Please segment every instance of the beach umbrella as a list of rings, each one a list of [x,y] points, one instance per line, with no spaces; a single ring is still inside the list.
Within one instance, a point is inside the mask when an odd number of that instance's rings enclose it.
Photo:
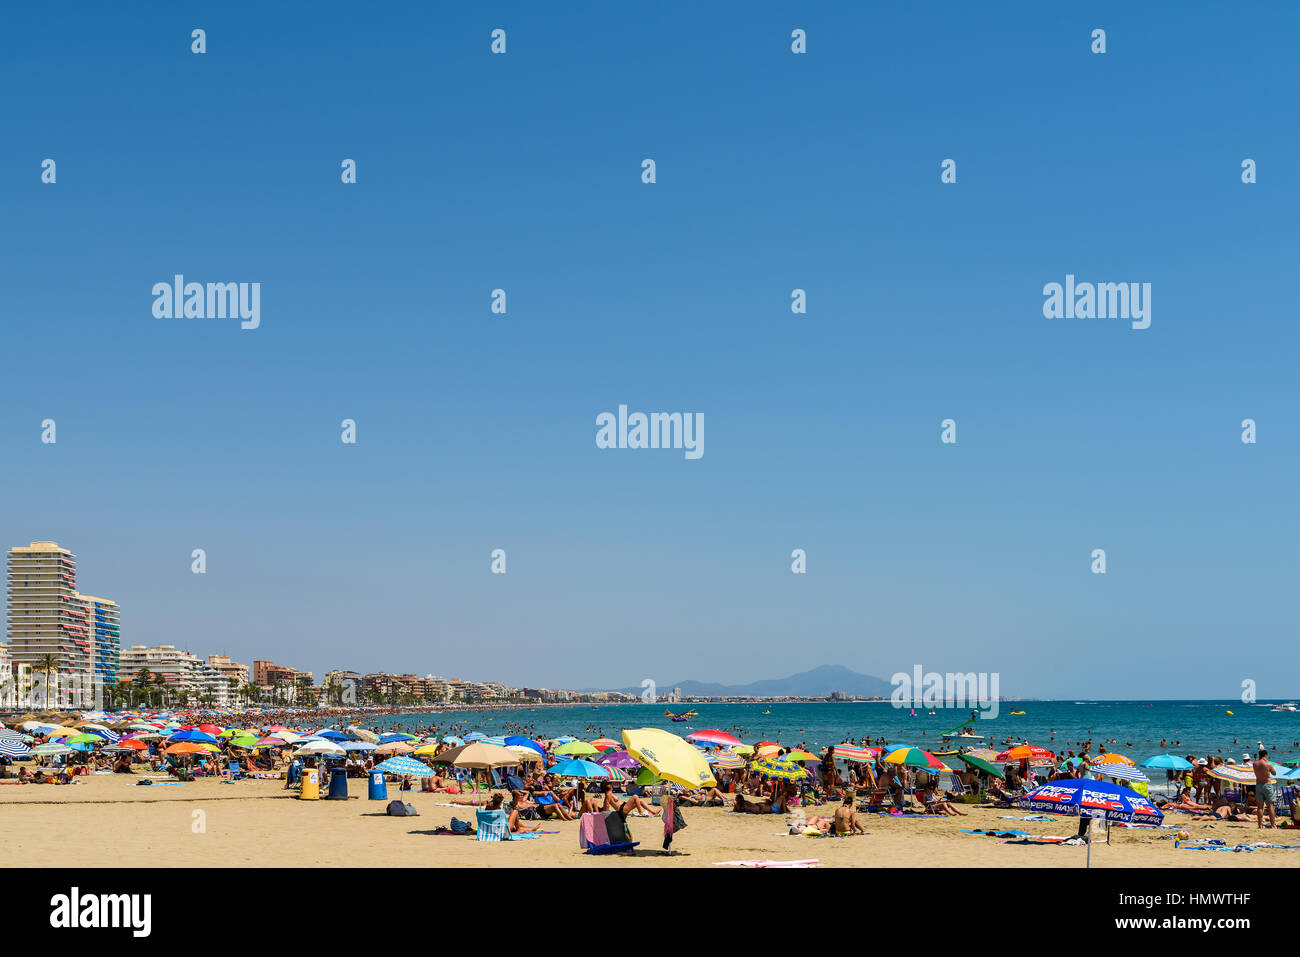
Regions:
[[[1131,767],[1135,766],[1135,762],[1130,758],[1124,755],[1112,752],[1099,756],[1098,760],[1091,762],[1094,767],[1106,764],[1121,764]]]
[[[375,766],[374,770],[387,774],[425,777],[434,776],[439,773],[422,762],[406,756],[391,757]]]
[[[609,776],[606,768],[593,762],[577,759],[569,759],[558,763],[546,770],[548,773],[568,778],[605,778]]]
[[[414,750],[410,744],[402,741],[395,741],[376,746],[374,753],[381,756],[409,754]]]
[[[621,750],[622,745],[618,742],[608,738],[599,738],[591,742],[593,747],[602,752],[612,750]]]
[[[743,745],[741,746],[731,748],[732,752],[744,756],[748,756],[754,754],[754,746]]]
[[[442,738],[443,743],[453,744],[458,746],[466,743],[463,739],[455,735],[447,735]]]
[[[1256,776],[1252,767],[1244,765],[1228,764],[1222,764],[1207,771],[1208,776],[1238,784],[1253,785],[1257,783]]]
[[[639,762],[624,750],[605,751],[595,758],[595,762],[603,767],[621,769],[640,768]],[[739,763],[743,767],[743,760]]]
[[[105,739],[93,734],[85,734],[83,733],[70,736],[63,739],[63,743],[70,745],[79,744],[88,744],[92,745],[104,743]]]
[[[114,746],[120,749],[124,748],[137,751],[148,751],[148,745],[144,742],[137,739],[123,739]]]
[[[725,770],[734,770],[742,768],[746,766],[745,758],[730,752],[719,752],[708,757],[708,761],[716,767]]]
[[[74,749],[66,745],[57,743],[46,743],[37,746],[31,749],[31,753],[36,756],[45,756],[62,755],[71,753]]]
[[[164,752],[166,754],[175,755],[198,754],[208,753],[210,746],[197,742],[178,742],[167,747]]]
[[[197,729],[198,731],[206,733],[215,737],[221,734],[222,729],[212,724],[200,724]]]
[[[229,739],[229,745],[234,747],[245,748],[253,748],[257,746],[258,742],[258,738],[246,733],[241,733]]]
[[[379,736],[379,744],[384,745],[396,742],[412,742],[420,740],[416,736],[403,733],[386,733]]]
[[[1088,769],[1088,773],[1100,774],[1106,777],[1125,780],[1150,782],[1150,779],[1144,773],[1136,768],[1116,763],[1108,763],[1108,764],[1093,766]]]
[[[434,759],[438,763],[448,763],[460,768],[481,769],[518,765],[522,760],[519,754],[506,748],[479,741],[450,750]]]
[[[958,759],[964,762],[969,767],[1001,780],[1005,780],[1005,776],[1004,772],[988,761],[970,754],[957,754]]]
[[[554,752],[556,755],[573,756],[579,756],[597,754],[599,753],[598,749],[585,742],[578,740],[574,740],[556,748]]]
[[[331,728],[323,728],[315,732],[316,736],[337,742],[349,740],[349,736],[345,733]]]
[[[507,745],[506,749],[519,755],[520,760],[524,762],[540,762],[544,760],[544,755],[531,747],[520,745]]]
[[[802,766],[782,758],[773,756],[760,758],[750,763],[749,767],[753,771],[766,778],[793,781],[798,781],[811,776],[810,772]]]
[[[358,740],[348,740],[339,742],[339,746],[343,748],[345,752],[364,752],[377,750],[379,746],[371,742]]]
[[[314,740],[302,745],[293,752],[294,756],[305,755],[321,755],[332,754],[337,755],[346,753],[340,746],[327,740]]]
[[[1162,754],[1150,757],[1141,763],[1141,767],[1147,768],[1173,770],[1190,770],[1195,766],[1183,757],[1171,754]]]
[[[636,774],[634,784],[641,786],[649,786],[661,783],[661,779],[656,775],[650,769],[642,767]]]
[[[255,747],[282,747],[287,745],[288,743],[285,739],[277,735],[260,738],[256,740]]]
[[[539,754],[544,754],[546,749],[539,741],[522,735],[505,736],[505,744],[507,747],[512,746],[520,746],[534,750]]]
[[[482,739],[482,743],[494,745],[500,747],[505,747],[505,736],[493,736]]]
[[[481,741],[488,736],[478,731],[464,735],[464,742],[469,743]]]
[[[428,743],[414,749],[413,749],[412,753],[417,755],[428,756],[433,755],[437,752],[438,744],[434,743]]]
[[[349,726],[347,730],[353,737],[359,740],[375,744],[380,744],[379,736],[371,731],[353,726]]]
[[[1149,800],[1131,789],[1110,782],[1079,779],[1063,779],[1038,786],[1019,799],[1020,807],[1035,812],[1077,816],[1102,817],[1106,820],[1160,825],[1165,816]],[[1091,842],[1088,842],[1088,863],[1090,867]]]
[[[32,754],[32,749],[20,740],[4,737],[0,739],[0,755],[11,757],[25,757]]]
[[[863,762],[872,760],[882,750],[877,748],[864,748],[847,743],[833,746],[835,759],[841,760]],[[822,754],[824,755],[827,749],[823,749]]]
[[[1002,762],[1017,762],[1027,759],[1033,764],[1050,763],[1056,765],[1055,754],[1049,750],[1026,744],[1011,748],[996,755],[995,760]]]
[[[810,761],[819,761],[820,757],[807,751],[795,749],[787,753],[784,757],[788,760],[800,763]]]
[[[704,756],[685,740],[669,732],[654,728],[623,730],[622,739],[628,753],[659,777],[688,788],[711,787],[717,783]]]
[[[1283,773],[1277,775],[1277,779],[1296,780],[1300,780],[1300,767],[1297,767]]]
[[[931,753],[915,747],[901,747],[884,755],[883,760],[887,763],[897,764],[930,769],[946,770],[947,766]]]
[[[217,744],[217,738],[209,733],[193,729],[180,731],[170,736],[169,740],[176,742],[183,742]]]
[[[742,741],[729,733],[716,729],[707,729],[694,732],[686,736],[686,740],[694,742],[729,747],[741,746]]]

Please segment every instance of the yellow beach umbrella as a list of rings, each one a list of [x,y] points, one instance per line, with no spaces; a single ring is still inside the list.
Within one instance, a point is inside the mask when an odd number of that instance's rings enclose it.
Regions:
[[[661,778],[688,788],[711,787],[717,783],[703,754],[689,742],[669,732],[654,728],[628,729],[622,732],[622,740],[630,755]]]

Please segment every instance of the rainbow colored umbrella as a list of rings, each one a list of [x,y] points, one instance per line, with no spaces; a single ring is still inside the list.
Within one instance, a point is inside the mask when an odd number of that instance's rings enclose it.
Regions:
[[[901,747],[886,754],[882,759],[887,763],[897,764],[930,769],[947,770],[947,766],[931,753],[915,747]]]
[[[862,762],[871,761],[882,750],[877,748],[864,748],[847,743],[834,746],[834,757],[839,760]],[[824,748],[822,754],[827,753]]]
[[[707,760],[716,767],[725,770],[735,770],[745,767],[745,760],[740,756],[730,752],[718,752],[708,756]]]

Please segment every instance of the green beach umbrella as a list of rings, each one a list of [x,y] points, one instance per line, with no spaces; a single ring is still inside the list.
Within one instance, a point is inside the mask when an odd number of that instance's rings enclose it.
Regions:
[[[968,754],[958,754],[958,758],[972,768],[995,777],[1000,780],[1005,780],[1004,772],[985,760]]]
[[[655,773],[648,768],[642,767],[635,777],[635,784],[641,786],[649,786],[659,784],[660,780]]]
[[[556,749],[554,753],[558,755],[575,756],[597,754],[598,750],[586,742],[574,740]]]
[[[243,734],[230,738],[229,743],[231,746],[243,748],[252,748],[257,746],[258,739],[248,734]]]
[[[89,734],[76,734],[63,739],[63,744],[103,744],[107,740],[97,735]]]

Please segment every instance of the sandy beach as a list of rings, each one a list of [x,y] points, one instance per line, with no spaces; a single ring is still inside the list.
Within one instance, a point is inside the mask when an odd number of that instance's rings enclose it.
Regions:
[[[351,779],[349,801],[301,801],[280,782],[205,780],[165,787],[138,787],[134,775],[90,775],[69,786],[0,785],[0,861],[6,867],[174,867],[363,866],[406,867],[520,866],[628,868],[643,867],[708,867],[731,860],[817,860],[825,867],[1084,867],[1085,847],[1000,843],[1000,838],[962,833],[961,828],[1018,829],[1036,835],[1072,836],[1076,818],[1059,817],[1052,824],[1003,818],[1028,812],[967,807],[967,817],[911,818],[865,817],[867,835],[845,838],[794,837],[784,834],[785,817],[736,814],[717,808],[683,808],[688,827],[676,835],[671,856],[662,853],[662,826],[657,818],[632,818],[629,827],[640,845],[635,855],[593,856],[580,852],[576,822],[543,822],[539,838],[502,844],[478,842],[471,836],[434,836],[435,827],[448,825],[453,815],[473,821],[473,807],[448,807],[449,795],[389,790],[390,799],[400,796],[420,810],[417,818],[387,817],[383,802],[366,800],[365,780]],[[1283,849],[1236,853],[1175,849],[1172,830],[1111,828],[1111,844],[1095,843],[1092,852],[1092,867],[1171,866],[1181,868],[1293,867],[1298,857]],[[1257,829],[1254,824],[1184,822],[1171,813],[1171,822],[1187,829],[1193,840],[1223,839],[1229,846],[1262,840],[1300,846],[1300,831]]]

